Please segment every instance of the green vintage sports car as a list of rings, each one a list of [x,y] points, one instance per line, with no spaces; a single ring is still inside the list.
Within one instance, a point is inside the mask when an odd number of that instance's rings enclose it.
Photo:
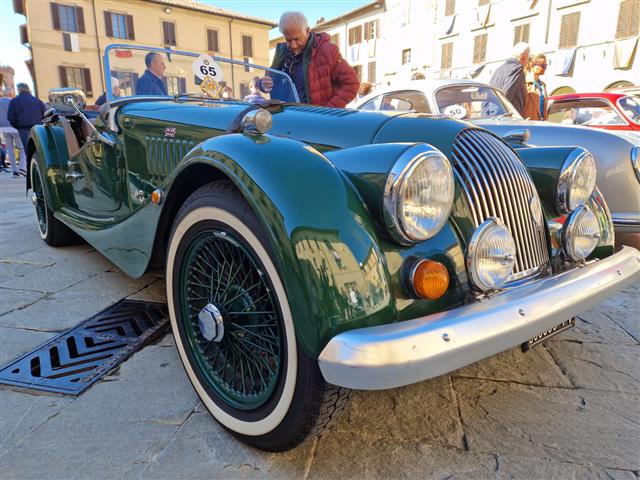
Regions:
[[[571,324],[570,319],[632,282],[640,271],[640,253],[631,247],[615,248],[610,213],[595,184],[593,157],[582,148],[522,148],[517,153],[496,135],[463,121],[412,113],[351,111],[298,104],[292,81],[280,72],[187,52],[117,45],[106,48],[107,102],[94,119],[83,111],[83,92],[66,89],[51,91],[52,108],[41,125],[33,128],[28,147],[32,196],[41,237],[50,245],[61,245],[83,238],[131,276],[138,277],[153,265],[165,265],[168,303],[175,340],[186,372],[204,405],[219,422],[245,442],[266,450],[286,450],[326,428],[344,410],[351,389],[389,389],[435,377],[517,345],[528,346]],[[145,94],[148,83],[137,81],[146,59],[163,63],[166,95]],[[273,87],[269,93],[246,90],[252,78],[271,76]],[[120,79],[120,91],[111,88],[111,76]],[[247,102],[233,98],[244,88]]]

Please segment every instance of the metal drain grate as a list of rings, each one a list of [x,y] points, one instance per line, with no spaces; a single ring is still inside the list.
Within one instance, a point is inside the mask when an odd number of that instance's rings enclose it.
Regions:
[[[123,300],[52,339],[0,370],[0,383],[33,389],[74,395],[78,395],[139,349],[165,332],[168,325],[168,317],[165,304],[128,300]]]

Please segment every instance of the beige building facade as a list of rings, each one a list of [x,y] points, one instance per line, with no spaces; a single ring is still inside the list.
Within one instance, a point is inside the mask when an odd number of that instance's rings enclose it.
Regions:
[[[83,88],[90,104],[104,92],[105,76],[102,58],[106,47],[112,43],[142,45],[203,53],[264,65],[268,63],[268,32],[277,24],[271,21],[185,0],[75,0],[55,2],[46,2],[31,0],[14,0],[14,11],[26,16],[26,23],[21,26],[21,41],[30,48],[32,59],[28,62],[37,94],[43,100],[47,100],[49,89],[63,86]],[[119,79],[122,87],[130,94],[136,80],[145,70],[144,62],[134,65],[130,51],[122,47],[112,61],[112,75]],[[239,97],[248,91],[248,84],[254,73],[242,67],[235,67],[224,79]],[[185,83],[192,81],[192,75],[183,73],[166,76],[165,80],[170,93],[183,93]]]

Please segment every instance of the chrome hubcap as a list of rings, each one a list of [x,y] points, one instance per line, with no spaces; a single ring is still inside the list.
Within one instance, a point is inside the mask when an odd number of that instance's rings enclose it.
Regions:
[[[202,335],[207,341],[220,342],[224,336],[224,328],[223,317],[220,311],[215,305],[209,303],[204,306],[198,315],[199,327]]]

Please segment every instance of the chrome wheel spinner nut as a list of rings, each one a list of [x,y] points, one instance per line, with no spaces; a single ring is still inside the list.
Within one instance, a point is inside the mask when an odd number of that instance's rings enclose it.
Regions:
[[[32,192],[31,198],[32,204],[35,206],[37,204],[38,198],[37,194],[34,192],[33,194]]]
[[[224,335],[224,324],[222,315],[217,307],[210,303],[202,308],[198,315],[200,332],[205,339],[209,341],[220,342]]]

